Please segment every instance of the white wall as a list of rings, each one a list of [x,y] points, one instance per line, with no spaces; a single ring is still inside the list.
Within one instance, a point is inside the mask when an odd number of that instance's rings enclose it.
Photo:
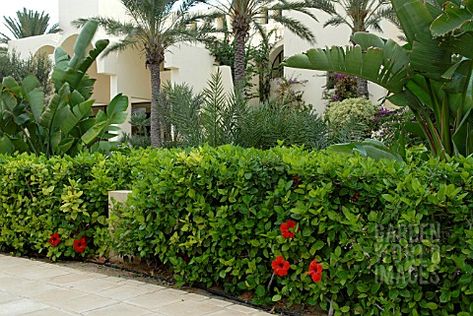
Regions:
[[[166,54],[164,68],[170,70],[170,78],[172,83],[180,84],[185,83],[192,87],[195,93],[199,93],[207,87],[207,84],[214,72],[218,70],[214,63],[214,57],[210,55],[207,49],[199,45],[182,43],[171,48]],[[231,73],[229,67],[220,67],[222,74],[223,84],[227,93],[231,93],[233,90],[233,85]]]
[[[19,54],[21,58],[25,59],[29,57],[30,55],[34,55],[39,49],[45,46],[49,46],[56,47],[61,42],[62,34],[47,34],[45,35],[35,36],[21,39],[17,39],[9,41],[8,46],[10,52],[14,51]]]
[[[99,9],[99,0],[59,0],[59,23],[60,27],[65,35],[71,34],[77,32],[75,28],[71,24],[71,22],[79,18],[87,18],[97,16]],[[105,0],[106,2],[111,1],[109,0]]]
[[[309,17],[300,13],[294,12],[284,13],[287,15],[295,18],[302,22],[312,30],[316,36],[316,44],[311,44],[301,39],[288,30],[285,30],[284,37],[284,51],[285,57],[287,57],[304,52],[313,47],[317,47],[344,46],[348,45],[351,32],[348,26],[328,27],[323,29],[323,24],[328,20],[329,15],[320,11],[314,11],[320,22],[314,21]],[[304,93],[304,99],[309,103],[313,105],[318,112],[323,114],[327,101],[322,98],[322,94],[326,81],[325,72],[289,68],[285,67],[285,76],[288,78],[295,78],[304,81],[309,81],[301,89]],[[387,93],[385,90],[378,86],[370,83],[369,88],[372,101],[376,102]],[[383,23],[384,32],[381,36],[396,39],[400,33],[394,25],[387,23]]]

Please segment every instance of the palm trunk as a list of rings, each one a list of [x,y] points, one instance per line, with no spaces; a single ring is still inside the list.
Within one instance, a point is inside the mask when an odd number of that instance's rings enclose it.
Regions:
[[[362,97],[368,99],[369,99],[368,81],[365,79],[360,78],[356,78],[357,86],[357,93],[358,97]],[[357,21],[357,23],[354,23],[358,26],[352,31],[352,37],[355,33],[360,32],[366,32],[366,26],[365,28],[364,17],[361,21]],[[351,41],[354,46],[356,44],[352,41]]]
[[[368,81],[365,79],[360,78],[356,78],[357,82],[357,91],[358,97],[363,97],[367,99],[369,98]]]
[[[245,84],[246,64],[246,34],[242,33],[243,32],[239,32],[235,34],[235,49],[234,64],[234,68],[235,74],[234,72],[235,88],[238,90],[243,89]]]
[[[158,105],[158,101],[160,96],[161,80],[160,67],[160,63],[154,63],[152,64],[148,64],[148,68],[150,72],[151,80],[151,111],[150,126],[151,124],[150,133],[151,145],[154,147],[161,147],[162,143],[160,124],[160,117]]]

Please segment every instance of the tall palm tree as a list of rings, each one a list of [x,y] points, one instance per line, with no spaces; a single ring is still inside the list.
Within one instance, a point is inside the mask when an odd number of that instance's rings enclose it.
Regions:
[[[189,26],[199,20],[201,16],[188,12],[197,4],[198,0],[121,0],[132,21],[126,22],[118,21],[110,18],[98,17],[91,18],[105,28],[108,34],[122,38],[116,43],[111,45],[105,54],[118,50],[122,50],[132,47],[142,50],[145,56],[146,66],[150,73],[152,93],[151,100],[151,127],[150,131],[151,143],[154,148],[162,145],[165,132],[161,125],[161,118],[158,107],[158,101],[160,97],[161,85],[161,67],[165,59],[165,53],[167,49],[178,42],[195,40],[199,32],[204,32],[208,26],[204,25],[196,29]],[[83,25],[88,19],[81,19],[74,22],[76,26]]]
[[[25,8],[22,9],[24,10],[16,12],[16,17],[4,17],[4,24],[16,39],[45,34],[49,34],[56,33],[61,31],[57,23],[50,26],[50,18],[49,14],[32,10],[28,10]],[[0,42],[6,43],[12,38],[0,32]]]
[[[200,0],[200,2],[209,5],[217,12],[224,16],[229,17],[234,38],[235,51],[234,58],[234,77],[236,87],[242,88],[245,82],[246,68],[245,66],[246,48],[252,26],[256,29],[263,29],[262,20],[269,18],[283,25],[300,37],[311,42],[315,42],[315,37],[312,31],[306,26],[295,18],[289,17],[283,14],[284,11],[296,11],[307,15],[316,20],[318,20],[310,9],[315,9],[332,10],[332,5],[329,0],[298,0],[294,1],[282,0]]]
[[[390,21],[396,25],[398,25],[398,21],[390,0],[332,0],[333,6],[330,7],[326,7],[324,11],[330,14],[331,18],[325,22],[324,27],[345,25],[350,28],[352,35],[358,32],[366,32],[373,30],[380,32],[383,31],[381,23],[384,19]],[[358,95],[368,98],[369,94],[367,81],[363,79],[357,79],[357,91]]]

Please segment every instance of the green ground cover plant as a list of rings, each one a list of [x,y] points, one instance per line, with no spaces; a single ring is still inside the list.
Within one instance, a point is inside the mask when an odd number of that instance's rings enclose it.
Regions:
[[[344,155],[326,151],[314,152],[298,148],[275,148],[267,151],[225,146],[219,148],[205,147],[189,150],[126,150],[107,157],[100,154],[81,154],[74,158],[47,158],[30,155],[0,156],[0,250],[17,254],[43,254],[53,259],[88,256],[101,253],[108,247],[121,254],[138,256],[159,264],[172,271],[178,284],[217,286],[232,294],[250,292],[256,304],[301,304],[319,306],[326,311],[333,310],[336,315],[470,315],[473,311],[473,231],[471,223],[473,216],[473,158],[456,157],[445,161],[435,158],[425,161],[414,152],[408,152],[406,162],[367,159],[358,155]],[[106,216],[107,190],[132,188],[133,192],[127,204],[119,208],[114,220],[114,234],[110,237]]]

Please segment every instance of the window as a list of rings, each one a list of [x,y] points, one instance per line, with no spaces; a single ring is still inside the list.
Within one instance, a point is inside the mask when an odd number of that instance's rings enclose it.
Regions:
[[[272,64],[272,77],[273,79],[278,78],[282,78],[284,75],[284,70],[281,64],[284,58],[284,50],[282,50],[275,58]]]

